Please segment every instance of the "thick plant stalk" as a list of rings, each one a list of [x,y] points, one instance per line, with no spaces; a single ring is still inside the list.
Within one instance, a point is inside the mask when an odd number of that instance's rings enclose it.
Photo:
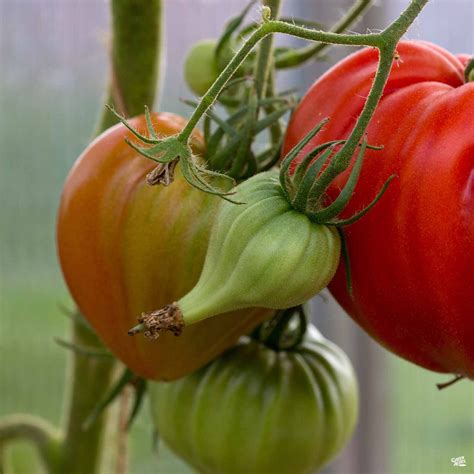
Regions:
[[[104,472],[101,468],[102,456],[105,446],[104,433],[106,429],[108,414],[106,410],[90,427],[85,427],[85,422],[97,404],[105,395],[113,381],[114,369],[117,363],[113,357],[94,358],[73,352],[70,361],[70,371],[67,378],[70,382],[70,392],[67,396],[68,400],[66,408],[66,424],[58,471],[70,474],[95,473]],[[92,330],[83,323],[74,321],[73,326],[73,343],[78,346],[96,349],[104,348],[102,344]]]
[[[84,423],[97,405],[109,391],[117,364],[113,357],[92,357],[79,351],[72,351],[68,370],[67,385],[70,389],[67,395],[64,433],[40,418],[29,415],[12,415],[0,420],[0,471],[4,448],[10,443],[17,440],[27,440],[35,446],[48,472],[52,474],[60,473],[75,474],[96,474],[113,472],[123,469],[124,463],[123,456],[118,465],[114,458],[104,466],[105,437],[117,438],[112,431],[117,429],[116,423],[107,430],[107,410],[89,427]],[[116,123],[116,119],[110,112],[105,110],[105,104],[113,106],[127,116],[142,113],[145,105],[153,106],[158,83],[161,54],[162,14],[162,0],[111,0],[112,28],[111,63],[111,77],[96,135]],[[74,346],[83,347],[91,351],[103,352],[105,348],[87,324],[75,318],[72,328],[72,342]]]
[[[163,30],[162,25],[162,0],[112,0],[111,14],[112,18],[111,70],[105,104],[112,106],[125,117],[130,117],[142,114],[145,106],[151,106],[154,101],[157,84],[160,79],[161,47]],[[103,107],[97,130],[97,135],[117,122],[116,117]]]

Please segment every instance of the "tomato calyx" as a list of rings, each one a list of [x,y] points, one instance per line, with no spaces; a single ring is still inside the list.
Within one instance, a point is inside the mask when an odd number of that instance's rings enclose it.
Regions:
[[[383,148],[369,145],[366,138],[359,145],[359,151],[355,160],[347,181],[335,199],[328,204],[326,193],[335,177],[346,170],[350,163],[341,168],[338,152],[338,147],[346,143],[346,140],[335,140],[318,145],[299,159],[300,152],[323,128],[330,119],[326,118],[320,122],[299,142],[290,150],[283,160],[280,172],[280,183],[286,198],[294,209],[308,216],[310,220],[320,225],[335,226],[338,230],[341,240],[341,250],[345,268],[347,289],[352,293],[352,279],[350,269],[350,261],[343,227],[352,224],[364,216],[380,199],[396,175],[390,176],[386,181],[373,200],[362,210],[347,218],[339,218],[351,199],[357,183],[362,167],[366,149],[380,150]]]
[[[180,335],[185,325],[182,312],[177,303],[171,303],[173,304],[166,305],[161,309],[149,312],[143,312],[139,318],[138,317],[139,324],[128,331],[128,335],[131,336],[143,332],[144,336],[152,340],[157,339],[162,331],[167,331],[171,332],[176,336]]]
[[[366,148],[378,150],[382,147],[370,146],[365,138],[360,145],[360,149],[348,179],[346,183],[335,200],[327,205],[326,193],[333,180],[334,171],[338,171],[336,176],[347,169],[338,170],[339,163],[337,150],[338,146],[344,144],[347,140],[335,140],[321,144],[316,147],[299,160],[299,155],[301,151],[330,120],[326,118],[317,124],[300,142],[291,149],[282,162],[280,174],[280,182],[286,198],[294,209],[307,215],[313,222],[324,225],[334,225],[339,227],[351,224],[359,219],[373,207],[383,194],[394,176],[390,177],[370,204],[361,211],[346,219],[338,219],[339,214],[344,210],[352,196],[361,171]]]
[[[206,193],[217,195],[226,200],[233,201],[227,197],[233,193],[213,187],[210,183],[210,179],[217,177],[235,183],[234,179],[224,174],[209,170],[199,163],[198,157],[194,156],[190,144],[181,140],[181,135],[175,135],[164,138],[160,138],[155,132],[148,107],[145,106],[145,113],[148,136],[143,135],[132,127],[124,117],[119,114],[112,107],[106,106],[128,130],[144,145],[140,145],[125,137],[126,143],[141,155],[157,163],[157,167],[147,175],[147,182],[151,185],[170,185],[173,181],[175,168],[179,161],[183,176],[189,184]]]

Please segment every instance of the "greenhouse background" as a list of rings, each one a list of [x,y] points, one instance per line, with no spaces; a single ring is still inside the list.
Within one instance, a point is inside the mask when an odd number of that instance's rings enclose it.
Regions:
[[[0,415],[20,411],[37,413],[57,422],[60,413],[67,353],[53,340],[66,334],[68,322],[61,312],[61,306],[72,306],[59,271],[54,244],[55,214],[63,181],[74,160],[89,141],[98,113],[97,109],[107,77],[107,51],[109,23],[107,2],[99,0],[0,0],[0,247]],[[474,465],[474,388],[467,382],[460,383],[443,392],[436,391],[435,383],[445,381],[449,377],[428,372],[405,362],[386,352],[369,339],[337,306],[328,293],[313,301],[314,320],[323,332],[342,347],[354,362],[361,385],[361,415],[356,434],[345,450],[324,472],[341,474],[380,473],[440,473],[457,472],[449,459],[465,455],[468,473]],[[247,0],[165,0],[166,73],[162,80],[160,109],[188,115],[190,110],[174,98],[191,96],[181,77],[183,59],[190,46],[199,39],[218,36],[224,21],[242,9]],[[408,34],[408,38],[433,41],[453,52],[474,52],[474,0],[432,0]],[[135,474],[192,472],[162,445],[153,447],[151,426],[145,406],[132,430],[129,472]],[[285,15],[308,18],[331,24],[351,2],[328,0],[285,0]],[[282,74],[280,86],[296,85],[303,91],[337,59],[348,53],[344,48],[331,48],[326,61],[307,65],[302,70]],[[383,27],[406,6],[407,1],[381,0],[355,29],[360,32]],[[17,444],[11,451],[24,473],[34,472],[25,454],[30,447]]]

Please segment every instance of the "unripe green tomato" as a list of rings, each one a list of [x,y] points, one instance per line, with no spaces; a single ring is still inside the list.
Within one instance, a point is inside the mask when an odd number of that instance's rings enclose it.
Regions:
[[[272,170],[255,176],[237,186],[233,198],[243,204],[222,202],[214,223],[203,269],[199,280],[195,287],[178,302],[186,324],[191,324],[220,313],[253,306],[274,309],[284,309],[304,303],[328,285],[337,270],[340,254],[340,237],[335,227],[316,224],[305,215],[293,209],[285,197],[278,178],[278,170]]]
[[[186,58],[184,66],[184,73],[186,82],[190,89],[198,96],[203,96],[218,76],[219,72],[215,55],[216,41],[211,39],[201,41],[195,44],[189,52]]]
[[[321,336],[314,326],[310,326],[302,343],[294,349],[277,351],[249,338],[242,338],[240,343],[202,369],[177,381],[166,383],[150,383],[150,395],[152,418],[160,436],[176,453],[202,474],[240,474],[244,473],[267,474],[309,474],[319,470],[340,451],[350,438],[356,423],[358,410],[358,394],[357,381],[350,361],[341,349]]]

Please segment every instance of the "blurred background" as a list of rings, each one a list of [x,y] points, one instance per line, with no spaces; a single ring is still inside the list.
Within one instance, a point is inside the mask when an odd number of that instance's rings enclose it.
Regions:
[[[60,305],[72,306],[59,271],[54,242],[55,215],[63,181],[73,162],[87,144],[95,125],[108,74],[108,3],[104,0],[0,0],[0,364],[0,415],[22,411],[41,415],[57,423],[61,414],[67,352],[52,340],[67,335],[68,322],[59,309]],[[324,472],[331,473],[445,473],[457,471],[450,461],[452,457],[465,456],[467,465],[463,472],[474,472],[474,386],[465,380],[439,393],[434,383],[447,381],[450,377],[431,373],[401,360],[378,347],[346,317],[328,295],[314,300],[314,320],[322,331],[344,349],[353,361],[361,383],[361,413],[356,435],[344,451]],[[225,20],[241,11],[247,0],[165,0],[166,42],[166,73],[161,79],[160,109],[189,115],[189,110],[177,100],[181,97],[191,97],[180,76],[185,53],[194,42],[202,38],[219,36]],[[432,0],[407,36],[435,42],[455,53],[474,51],[474,0]],[[187,473],[191,471],[162,445],[156,454],[151,441],[152,430],[145,405],[140,417],[132,429],[130,473]],[[351,2],[331,0],[285,0],[285,14],[308,18],[331,24]],[[302,91],[347,50],[338,47],[330,50],[327,62],[315,63],[280,76],[282,88],[297,85]],[[381,0],[354,30],[360,31],[381,29],[405,7],[408,1]],[[21,473],[38,472],[25,455],[31,449],[22,444],[11,447],[11,452]]]

